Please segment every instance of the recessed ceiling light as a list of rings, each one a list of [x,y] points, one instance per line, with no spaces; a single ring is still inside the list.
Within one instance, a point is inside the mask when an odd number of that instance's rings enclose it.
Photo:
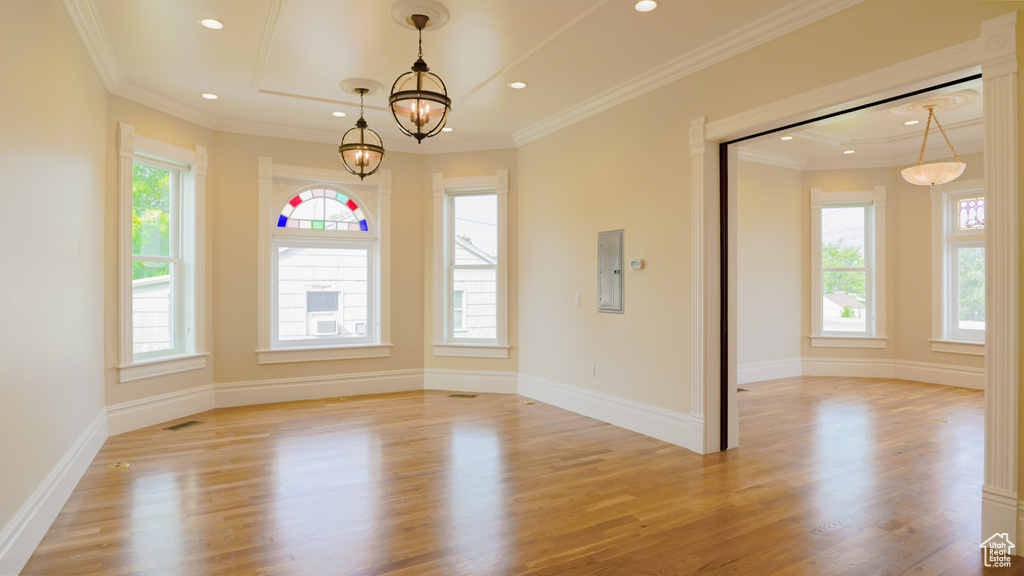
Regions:
[[[199,21],[201,25],[209,29],[215,30],[219,30],[224,28],[223,23],[218,20],[210,18],[204,18]]]
[[[637,11],[644,12],[648,12],[654,10],[658,5],[655,0],[641,0],[635,4],[635,8]]]
[[[784,136],[779,139],[783,141],[788,141],[793,140],[794,137],[792,136]]]
[[[449,127],[444,127],[443,129],[442,127],[442,132],[452,132],[453,130],[453,128]]]
[[[216,100],[220,97],[218,95],[210,93],[204,93],[200,96],[205,99],[210,100]]]
[[[903,123],[907,126],[912,126],[918,124],[919,124],[919,120],[909,120]]]
[[[853,154],[857,151],[853,150],[844,150],[842,154],[849,155]]]
[[[336,112],[332,112],[332,116],[340,118],[345,117],[347,114],[345,112],[339,111],[334,111]]]
[[[527,84],[525,82],[517,81],[509,84],[510,87],[514,89],[522,89],[527,87]]]

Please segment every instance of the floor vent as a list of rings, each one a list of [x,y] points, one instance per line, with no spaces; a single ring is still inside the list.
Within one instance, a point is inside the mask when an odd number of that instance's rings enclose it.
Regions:
[[[203,423],[200,421],[187,421],[163,429],[175,431]]]
[[[449,394],[448,397],[451,398],[465,398],[472,399],[470,398],[475,398],[478,396],[475,394]]]
[[[737,388],[737,392],[745,392],[749,391],[749,389],[739,388]]]

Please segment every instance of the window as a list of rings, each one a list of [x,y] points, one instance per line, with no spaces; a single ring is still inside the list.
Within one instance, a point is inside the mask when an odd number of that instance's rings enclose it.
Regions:
[[[258,363],[272,363],[390,356],[388,310],[389,283],[386,263],[389,252],[387,227],[390,209],[390,172],[384,171],[364,183],[348,176],[346,172],[276,165],[268,158],[261,158],[260,199],[261,220],[260,239],[261,282],[260,287],[260,325]]]
[[[933,270],[933,307],[932,350],[937,351],[980,355],[984,354],[985,330],[985,200],[982,180],[956,181],[941,188],[932,188]]]
[[[811,193],[812,223],[812,346],[821,346],[885,348],[885,314],[884,299],[885,257],[884,231],[885,187],[879,186],[872,192],[824,192],[814,188]]]
[[[132,126],[120,124],[119,187],[121,224],[120,275],[122,285],[120,305],[119,380],[123,382],[205,367],[202,308],[198,298],[202,281],[202,231],[206,158],[205,149],[198,147],[193,151],[136,136]]]
[[[506,274],[507,170],[500,170],[496,177],[468,178],[444,178],[442,174],[434,174],[435,242],[434,354],[440,356],[466,356],[508,358],[507,333]]]

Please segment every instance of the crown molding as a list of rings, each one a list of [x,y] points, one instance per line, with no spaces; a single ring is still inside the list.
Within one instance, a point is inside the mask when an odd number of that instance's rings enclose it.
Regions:
[[[122,82],[123,78],[104,30],[91,0],[61,0],[93,63],[95,69],[108,92],[112,92]]]
[[[278,24],[283,7],[286,0],[272,0],[254,72],[251,86],[254,91],[260,91],[262,87],[264,78],[267,70],[276,34]]]
[[[606,110],[647,93],[798,29],[858,4],[864,0],[805,0],[800,4],[787,6],[718,39],[713,45],[709,44],[683,55],[564,111],[512,134],[515,146],[521,146]]]
[[[208,129],[214,129],[217,123],[217,117],[211,114],[167,96],[127,81],[123,81],[109,93],[171,115]]]

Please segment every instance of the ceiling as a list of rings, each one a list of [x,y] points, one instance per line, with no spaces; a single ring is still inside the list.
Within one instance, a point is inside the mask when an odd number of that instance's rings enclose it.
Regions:
[[[366,121],[382,136],[386,149],[430,154],[518,146],[856,4],[863,0],[662,0],[654,12],[636,12],[633,0],[442,0],[451,17],[443,27],[423,32],[424,60],[445,82],[454,105],[448,124],[454,130],[419,143],[399,132],[387,108],[387,93],[395,79],[410,68],[417,51],[416,31],[390,19],[395,4],[422,3],[427,0],[65,0],[65,4],[109,92],[216,130],[336,144],[358,117],[358,98],[341,90],[339,82],[353,78],[371,79],[385,88],[367,97]],[[199,25],[200,18],[216,18],[224,23],[223,30],[212,31]],[[511,81],[527,82],[527,89],[511,90]],[[220,95],[214,102],[200,98],[202,92]],[[344,119],[331,116],[334,111],[346,112]]]
[[[983,151],[983,104],[981,79],[976,79],[858,111],[803,125],[789,130],[777,132],[743,143],[739,151],[741,159],[801,170],[827,170],[851,168],[905,167],[917,164],[927,124],[928,112],[920,108],[926,103],[936,104],[935,113],[956,152],[961,155]],[[930,128],[924,161],[931,162],[952,158],[952,152],[934,122]],[[909,126],[904,122],[918,120],[917,124]]]

